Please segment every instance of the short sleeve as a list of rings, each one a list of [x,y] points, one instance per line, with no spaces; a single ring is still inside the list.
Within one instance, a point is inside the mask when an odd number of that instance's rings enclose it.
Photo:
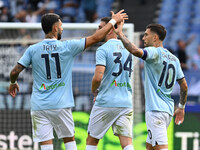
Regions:
[[[67,45],[70,49],[73,56],[75,56],[79,53],[83,51],[84,51],[85,47],[86,40],[87,39],[83,38],[79,40],[69,40],[67,43]]]
[[[144,60],[148,61],[152,61],[156,59],[157,59],[157,58],[159,55],[159,50],[158,52],[157,48],[153,47],[148,47],[146,48],[142,51],[146,51],[146,59]]]
[[[101,65],[106,66],[106,52],[102,49],[98,49],[96,53],[96,65]]]
[[[32,62],[31,61],[31,48],[29,47],[25,52],[18,62],[20,64],[25,67],[29,67]]]
[[[184,76],[180,63],[178,59],[177,58],[178,63],[177,70],[177,75],[176,79],[179,80],[183,78],[184,78]]]

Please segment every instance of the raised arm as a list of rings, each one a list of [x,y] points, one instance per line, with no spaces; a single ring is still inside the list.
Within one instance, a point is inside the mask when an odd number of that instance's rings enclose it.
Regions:
[[[16,90],[19,91],[19,87],[17,81],[16,83],[19,73],[26,67],[21,66],[23,65],[17,64],[12,70],[10,74],[10,85],[8,91],[11,96],[14,97],[16,96]]]
[[[117,24],[118,26],[117,30],[116,28],[115,31],[119,38],[122,42],[126,49],[135,56],[138,57],[142,57],[143,55],[143,50],[137,47],[136,46],[135,44],[130,42],[126,36],[124,35],[122,30],[124,22],[119,23]]]
[[[115,14],[112,12],[111,11],[112,15],[112,18],[110,22],[106,24],[103,28],[99,30],[95,33],[92,35],[88,37],[86,37],[86,41],[85,48],[87,48],[96,43],[101,41],[106,35],[110,30],[111,29],[112,29],[116,22],[117,23],[118,23],[124,20],[125,18],[125,20],[129,18],[128,17],[126,13],[122,13],[124,12],[124,10],[120,10],[119,12]]]
[[[180,85],[180,98],[178,107],[175,112],[174,115],[176,115],[175,122],[176,124],[180,125],[184,120],[185,109],[185,105],[187,100],[187,94],[188,88],[187,83],[185,79],[186,78],[182,78],[184,79],[178,80],[179,87]]]

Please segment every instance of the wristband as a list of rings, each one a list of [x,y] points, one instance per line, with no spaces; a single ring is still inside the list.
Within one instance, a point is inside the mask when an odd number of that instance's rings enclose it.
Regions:
[[[112,19],[108,22],[110,23],[114,26],[116,24],[116,20],[114,19]]]
[[[185,107],[185,105],[182,105],[180,102],[178,105],[179,108],[184,109]]]
[[[15,83],[10,82],[10,85],[14,85],[17,84],[17,81],[13,82]]]

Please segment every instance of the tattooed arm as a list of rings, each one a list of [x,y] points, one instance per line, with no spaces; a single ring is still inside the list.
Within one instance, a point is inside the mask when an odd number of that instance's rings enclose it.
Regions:
[[[95,93],[98,88],[99,87],[104,74],[105,68],[105,66],[96,66],[95,73],[92,80],[92,89],[91,87],[92,93]]]
[[[180,85],[180,99],[179,103],[184,106],[186,104],[187,98],[187,89],[188,91],[187,83],[185,79],[186,78],[182,78],[184,79],[178,80],[178,84]],[[184,121],[184,119],[185,109],[183,108],[177,107],[176,112],[175,110],[174,116],[176,116],[175,121],[176,124],[179,125]]]
[[[19,91],[19,87],[17,82],[16,81],[20,72],[26,67],[21,66],[23,65],[17,64],[12,70],[10,74],[10,82],[11,82],[8,90],[9,94],[13,97],[17,96],[16,95],[16,91]]]
[[[185,105],[187,100],[187,93],[188,89],[186,80],[185,79],[184,77],[183,79],[179,80],[178,79],[178,83],[180,87],[180,99],[179,103],[183,105]]]
[[[126,49],[135,56],[138,57],[142,57],[143,55],[143,50],[137,47],[136,46],[136,45],[130,42],[127,37],[123,34],[122,30],[124,22],[120,22],[122,23],[117,24],[117,29],[115,29],[115,31],[119,38],[122,42]]]

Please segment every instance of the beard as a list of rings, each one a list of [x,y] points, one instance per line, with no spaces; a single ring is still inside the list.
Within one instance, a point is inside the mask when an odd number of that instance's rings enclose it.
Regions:
[[[104,37],[100,42],[105,42],[106,41]]]
[[[61,33],[58,33],[57,36],[57,40],[60,40],[61,38]]]

